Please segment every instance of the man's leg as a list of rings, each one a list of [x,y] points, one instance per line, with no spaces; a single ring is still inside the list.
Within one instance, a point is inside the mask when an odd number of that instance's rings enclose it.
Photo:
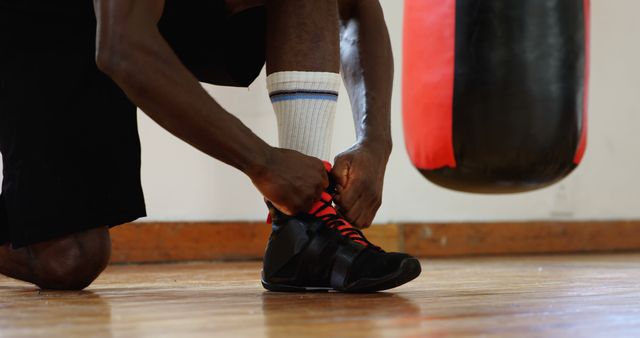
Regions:
[[[268,32],[267,37],[267,84],[278,120],[279,141],[281,147],[289,148],[325,160],[329,160],[332,131],[338,91],[341,83],[340,73],[338,0],[268,0],[267,5]],[[305,217],[299,218],[285,216],[273,207],[270,211],[273,223],[273,231],[265,253],[262,281],[264,287],[273,291],[304,291],[333,290],[353,292],[368,292],[384,290],[406,283],[419,275],[421,266],[416,259],[404,254],[385,252],[368,241],[361,232],[343,219],[333,206],[333,195],[324,191]]]
[[[339,73],[339,21],[337,0],[267,0],[268,29],[267,34],[267,74],[284,71],[298,71]]]
[[[280,147],[291,149],[325,160],[329,160],[334,118],[338,91],[341,83],[339,72],[339,21],[337,0],[267,0],[267,84],[277,117]]]
[[[0,246],[0,273],[9,277],[32,283],[44,289],[69,290],[79,290],[88,286],[107,266],[110,256],[111,243],[107,226],[74,234],[57,239],[35,244],[14,250],[8,245]]]
[[[91,2],[80,2],[64,8],[70,14],[60,21],[56,10],[50,6],[33,6],[32,12],[19,3],[3,5],[0,27],[12,27],[28,21],[31,26],[29,30],[0,30],[0,80],[2,84],[0,104],[0,151],[3,157],[4,174],[0,202],[0,274],[31,283],[46,289],[77,290],[86,287],[105,269],[110,257],[109,227],[130,222],[145,215],[144,199],[140,181],[140,147],[137,129],[136,108],[115,83],[97,69],[94,61],[96,40]],[[17,249],[11,248],[7,243],[12,243]]]

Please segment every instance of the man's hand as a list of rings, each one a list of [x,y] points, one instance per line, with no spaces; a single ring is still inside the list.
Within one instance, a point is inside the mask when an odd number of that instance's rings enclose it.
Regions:
[[[332,175],[336,180],[337,192],[334,200],[345,218],[353,225],[360,228],[366,228],[370,226],[381,204],[384,176],[389,153],[385,148],[357,144],[335,157]]]
[[[311,208],[313,203],[319,199],[322,192],[329,186],[328,175],[323,163],[319,159],[301,154],[295,151],[277,148],[272,148],[266,165],[248,174],[256,188],[276,207],[285,214],[292,215],[303,212],[308,212]]]

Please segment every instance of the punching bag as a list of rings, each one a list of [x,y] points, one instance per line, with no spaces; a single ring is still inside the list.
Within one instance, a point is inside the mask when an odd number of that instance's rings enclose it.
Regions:
[[[580,163],[586,147],[586,112],[588,52],[589,1],[582,0],[405,0],[403,87],[403,117],[406,148],[415,167],[431,182],[455,190],[484,193],[502,193],[528,191],[549,185],[565,177]]]

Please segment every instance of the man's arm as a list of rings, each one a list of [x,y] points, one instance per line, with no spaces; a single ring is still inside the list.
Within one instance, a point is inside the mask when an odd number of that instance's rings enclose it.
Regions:
[[[341,20],[341,44],[340,49],[343,78],[350,98],[355,124],[357,140],[355,145],[336,157],[333,173],[340,186],[335,202],[340,206],[348,220],[358,227],[369,227],[381,203],[384,175],[387,163],[392,147],[390,127],[390,114],[394,67],[390,41],[382,10],[377,0],[340,0]]]
[[[98,67],[112,78],[124,91],[131,100],[162,127],[205,153],[242,171],[249,176],[263,195],[282,210],[291,214],[308,210],[314,201],[327,184],[327,180],[323,165],[319,160],[291,151],[271,147],[254,134],[235,117],[227,112],[209,96],[196,79],[184,66],[158,31],[157,24],[163,12],[164,0],[94,0],[96,15],[98,23],[96,60]]]

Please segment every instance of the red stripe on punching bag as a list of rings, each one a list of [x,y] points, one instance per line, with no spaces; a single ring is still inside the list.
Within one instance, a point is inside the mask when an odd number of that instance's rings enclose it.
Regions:
[[[403,59],[403,114],[405,141],[408,153],[414,165],[420,169],[433,169],[456,166],[452,136],[452,115],[455,59],[455,0],[406,0],[404,18]]]
[[[585,63],[583,91],[583,98],[582,121],[580,136],[578,147],[573,161],[577,165],[580,163],[586,150],[588,126],[588,99],[589,77],[590,53],[590,0],[583,0],[584,19],[585,45]]]

